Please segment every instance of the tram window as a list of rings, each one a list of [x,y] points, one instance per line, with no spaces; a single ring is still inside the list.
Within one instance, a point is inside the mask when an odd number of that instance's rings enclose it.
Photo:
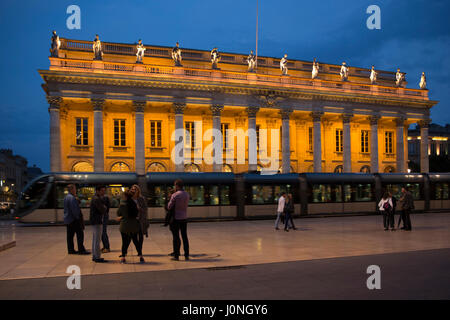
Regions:
[[[420,187],[420,184],[416,183],[412,184],[391,184],[385,185],[385,190],[392,193],[397,199],[400,199],[402,196],[401,190],[404,186],[408,187],[409,190],[412,195],[414,200],[421,200],[422,198]]]
[[[121,194],[125,191],[125,187],[121,186],[113,185],[115,186],[110,186],[106,188],[106,197],[107,195],[110,201],[110,207],[113,208],[118,208],[120,203]]]
[[[220,188],[220,201],[221,205],[229,205],[231,204],[230,197],[230,186],[226,185],[222,185]]]
[[[333,185],[332,188],[333,188],[332,197],[332,201],[337,202],[342,202],[342,185]]]
[[[352,202],[355,197],[354,193],[354,188],[350,185],[346,184],[345,186],[344,184],[344,202]]]
[[[153,196],[152,197],[150,201],[151,205],[154,206],[163,206],[165,205],[168,188],[166,186],[162,186],[161,185],[157,186],[154,186]]]
[[[356,190],[355,201],[359,202],[370,201],[373,199],[372,194],[372,188],[371,184],[360,184],[356,185]]]
[[[253,185],[252,188],[252,203],[255,204],[270,204],[274,203],[273,188],[272,186],[268,185]]]
[[[292,186],[290,185],[276,185],[278,186],[274,186],[274,202],[277,203],[279,198],[284,191],[286,194],[293,193],[292,190]]]
[[[30,208],[40,201],[46,189],[48,181],[48,176],[37,181],[28,188],[22,193],[20,202],[18,202],[17,206],[19,210],[26,210]],[[44,198],[40,208],[46,208],[48,205],[48,200]]]
[[[81,187],[77,188],[77,194],[81,208],[86,208],[90,206],[90,204],[91,200],[95,193],[95,187]]]
[[[318,203],[323,202],[331,202],[331,185],[318,184],[314,184],[312,188],[312,202]]]
[[[219,205],[219,186],[215,185],[211,185],[213,186],[209,186],[209,204],[212,205]]]
[[[188,192],[190,196],[189,205],[205,205],[204,188],[205,187],[201,185],[199,186],[185,186],[185,191],[187,191]]]
[[[445,200],[449,199],[449,187],[448,183],[437,183],[433,185],[434,192],[432,194],[433,200]]]

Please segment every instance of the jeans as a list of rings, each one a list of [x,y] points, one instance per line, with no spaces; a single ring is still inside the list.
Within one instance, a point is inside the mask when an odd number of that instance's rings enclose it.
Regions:
[[[183,242],[184,253],[185,257],[189,257],[189,243],[187,233],[187,220],[177,220],[175,219],[171,225],[171,229],[173,237],[173,249],[174,255],[177,259],[180,255],[180,251],[181,243],[179,235],[180,231],[182,233],[181,234]]]
[[[294,228],[295,228],[294,222],[293,221],[292,216],[290,212],[286,212],[285,221],[285,225],[284,229],[286,230],[291,227]]]
[[[74,220],[74,221],[67,225],[67,244],[68,252],[71,253],[75,252],[73,240],[75,233],[77,237],[78,251],[81,252],[87,251],[86,250],[83,244],[84,240],[84,234],[81,220]]]
[[[388,229],[389,227],[394,228],[394,216],[393,211],[385,211],[387,210],[383,211],[383,224],[385,229]]]
[[[108,238],[107,232],[107,228],[109,219],[109,215],[107,214],[106,213],[103,217],[103,227],[101,239],[102,239],[103,247],[103,248],[108,249],[110,249],[109,236]]]
[[[283,212],[277,212],[277,216],[275,224],[275,228],[279,229],[278,228],[280,220],[280,218],[282,218],[284,214]],[[288,222],[288,227],[292,227],[293,225],[294,224],[289,221]],[[286,218],[285,216],[284,221],[286,224]]]
[[[132,240],[134,244],[138,255],[141,256],[142,254],[142,249],[140,246],[138,238],[138,233],[131,233],[133,234],[125,233],[121,233],[122,239],[122,255],[124,258],[127,254],[127,250]]]
[[[93,259],[99,259],[101,256],[100,246],[102,231],[102,225],[100,224],[95,224],[97,225],[92,225],[93,234],[92,247],[92,255]]]

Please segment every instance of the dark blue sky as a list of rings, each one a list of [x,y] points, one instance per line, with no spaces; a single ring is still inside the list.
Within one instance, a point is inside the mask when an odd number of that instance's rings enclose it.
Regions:
[[[140,38],[147,44],[172,46],[178,40],[182,47],[210,50],[215,45],[222,51],[246,53],[255,47],[255,14],[256,0],[190,1],[117,0],[105,1],[34,1],[1,0],[0,5],[0,31],[2,42],[0,65],[1,80],[0,117],[3,121],[0,130],[0,148],[12,148],[15,153],[25,156],[31,165],[36,164],[44,170],[49,170],[49,125],[48,106],[41,86],[42,82],[37,69],[47,69],[51,32],[54,28],[61,37],[90,40],[98,33],[102,41],[134,43]],[[350,65],[370,68],[373,63],[377,69],[396,71],[397,66],[407,74],[408,87],[417,88],[421,72],[426,72],[431,99],[441,101],[432,110],[432,121],[441,124],[450,123],[449,105],[450,101],[450,24],[449,20],[450,0],[407,0],[399,1],[331,0],[311,1],[289,0],[282,1],[268,0],[259,0],[259,55],[281,57],[286,51],[291,59],[313,60],[315,56],[320,61],[339,64],[344,60]],[[381,9],[381,30],[368,30],[366,26],[366,7],[376,3]],[[81,30],[69,30],[66,26],[66,9],[71,3],[81,7]]]

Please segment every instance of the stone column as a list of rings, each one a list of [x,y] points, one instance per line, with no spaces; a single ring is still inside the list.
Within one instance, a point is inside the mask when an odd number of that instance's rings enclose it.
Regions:
[[[397,172],[402,173],[406,172],[405,171],[405,162],[404,141],[404,126],[405,118],[403,117],[399,117],[401,118],[396,118],[396,160]]]
[[[343,125],[343,172],[346,173],[351,173],[352,171],[351,145],[351,130],[350,125],[351,119],[354,115],[352,114],[347,113],[342,115]]]
[[[371,127],[371,134],[370,132],[371,139],[370,143],[371,163],[371,173],[378,173],[379,171],[379,163],[378,152],[379,148],[378,143],[378,121],[381,117],[378,115],[373,115],[375,116],[370,116],[369,119]]]
[[[176,103],[173,103],[173,108],[175,115],[175,130],[184,130],[184,111],[186,107],[185,103],[174,102]],[[176,172],[184,172],[184,143],[185,143],[184,138],[184,134],[182,139],[175,142],[175,148],[180,143],[182,144],[179,155],[183,160],[180,164],[176,164],[175,169]],[[176,159],[172,159],[172,161],[174,160]]]
[[[313,119],[313,134],[314,138],[313,147],[313,156],[314,172],[318,172],[318,173],[322,172],[322,168],[321,137],[321,118],[323,114],[323,112],[318,111],[320,112],[312,112],[311,115]]]
[[[145,175],[146,170],[145,169],[145,150],[144,117],[144,113],[146,101],[138,101],[134,100],[133,104],[135,115],[135,170],[138,175]]]
[[[290,115],[293,111],[289,109],[282,109],[284,110],[280,110],[280,112],[282,119],[282,173],[290,173],[290,125],[289,121]]]
[[[100,98],[96,99],[91,99],[91,103],[93,104],[94,118],[94,172],[105,172],[104,163],[104,150],[103,127],[103,111],[105,100]]]
[[[259,107],[253,106],[249,106],[251,107],[247,107],[248,119],[248,171],[257,171],[257,147],[256,124],[256,114],[259,110]]]
[[[431,121],[430,119],[426,119],[426,120],[419,121],[420,131],[421,136],[420,149],[420,168],[422,173],[428,173],[429,171],[429,156],[428,151],[429,147],[428,134],[428,128]]]
[[[222,172],[223,161],[222,157],[223,151],[223,138],[219,140],[218,137],[214,137],[213,145],[214,149],[214,158],[220,159],[219,162],[213,161],[213,172]],[[210,107],[212,112],[213,122],[213,128],[214,132],[221,132],[221,112],[225,106],[217,104],[215,104]]]
[[[48,110],[50,115],[50,172],[57,172],[61,171],[61,141],[60,118],[60,106],[62,101],[62,97],[51,96],[47,96],[47,100],[49,104]]]

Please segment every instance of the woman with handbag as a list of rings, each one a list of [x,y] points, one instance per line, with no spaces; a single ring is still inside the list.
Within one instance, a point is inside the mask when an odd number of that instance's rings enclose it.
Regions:
[[[385,192],[382,198],[378,204],[378,207],[380,211],[383,215],[383,221],[384,229],[385,231],[389,230],[389,225],[391,226],[391,230],[395,230],[394,227],[394,223],[392,214],[393,206],[392,200],[387,192]]]

